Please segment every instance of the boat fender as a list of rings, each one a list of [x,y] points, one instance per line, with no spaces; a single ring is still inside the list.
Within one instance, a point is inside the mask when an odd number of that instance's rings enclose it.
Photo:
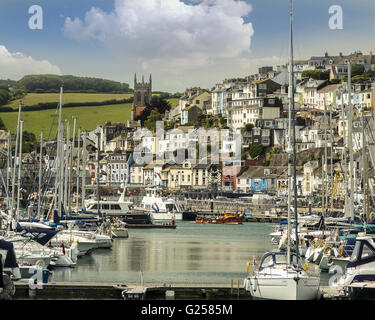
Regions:
[[[248,274],[249,272],[250,274],[251,269],[251,265],[250,261],[247,261],[246,266]]]
[[[303,267],[302,267],[304,271],[307,271],[309,267],[309,266],[308,262],[306,262]]]
[[[340,246],[338,252],[342,257],[343,254],[343,246]]]

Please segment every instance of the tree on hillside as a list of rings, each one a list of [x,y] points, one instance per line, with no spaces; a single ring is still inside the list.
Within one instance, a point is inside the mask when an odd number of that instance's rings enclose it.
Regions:
[[[156,121],[161,121],[164,115],[160,113],[159,113],[157,109],[153,109],[150,113],[146,120],[145,119],[144,125],[146,128],[152,131],[154,131],[156,127]]]
[[[263,145],[259,144],[251,144],[249,148],[249,153],[252,159],[254,159],[260,155],[262,155],[264,153],[264,149]]]
[[[359,64],[354,64],[352,67],[351,73],[352,77],[354,77],[359,75],[363,75],[364,71],[365,71],[364,66],[365,65]]]
[[[0,105],[4,105],[8,102],[9,98],[9,94],[8,90],[4,89],[0,89]]]
[[[6,130],[7,129],[1,117],[0,119],[0,130]]]
[[[24,131],[22,137],[22,150],[24,153],[28,153],[32,152],[35,148],[36,143],[36,139],[35,134],[27,131]]]
[[[330,73],[329,70],[325,71],[317,70],[306,70],[302,72],[302,77],[307,78],[311,78],[317,80],[328,80],[329,78]]]
[[[251,123],[247,123],[245,126],[245,131],[247,132],[251,132],[254,127],[255,126]]]
[[[153,96],[150,104],[151,109],[155,109],[161,114],[165,114],[165,112],[170,110],[171,108],[171,106],[169,102],[162,97],[160,96]]]
[[[62,86],[63,84],[65,92],[89,92],[94,93],[96,92],[105,93],[109,92],[114,93],[125,93],[132,92],[129,87],[129,84],[117,82],[115,81],[97,78],[84,77],[80,77],[69,75],[60,76],[58,75],[26,75],[18,83],[18,85],[23,86],[30,92],[42,93],[43,92],[59,92],[61,84]]]
[[[161,115],[161,118],[157,120],[161,120],[164,116],[166,111],[168,111],[172,108],[169,102],[163,98],[159,96],[153,96],[151,100],[150,104],[147,105],[146,108],[138,118],[137,120],[140,120],[142,125],[145,125],[145,123],[153,110],[156,110],[157,113]],[[155,112],[154,115],[152,116],[155,116]]]

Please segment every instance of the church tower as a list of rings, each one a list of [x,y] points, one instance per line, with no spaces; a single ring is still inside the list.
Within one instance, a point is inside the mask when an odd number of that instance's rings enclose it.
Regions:
[[[142,76],[142,82],[137,82],[137,77],[135,73],[134,80],[134,95],[132,111],[132,120],[137,120],[140,114],[141,115],[143,111],[146,107],[148,105],[151,103],[152,93],[152,77],[150,73],[149,83],[148,81],[148,83],[144,81],[144,76]]]

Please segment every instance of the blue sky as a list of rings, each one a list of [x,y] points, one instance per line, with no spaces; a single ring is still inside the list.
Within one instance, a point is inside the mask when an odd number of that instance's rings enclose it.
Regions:
[[[288,54],[289,0],[185,0],[181,2],[177,0],[34,0],[2,0],[0,4],[0,51],[0,78],[19,78],[25,73],[55,73],[102,77],[132,84],[135,71],[139,75],[153,73],[153,90],[182,91],[187,87],[198,86],[209,88],[226,78],[246,75],[255,72],[261,65],[276,65],[285,63]],[[329,54],[348,53],[359,50],[365,53],[374,50],[375,28],[375,2],[371,0],[314,0],[294,0],[295,59],[303,59],[315,55],[323,55],[327,50]],[[329,15],[328,10],[331,5],[340,5],[343,9],[344,30],[330,30],[328,26]],[[43,30],[31,30],[28,26],[29,15],[28,8],[32,5],[40,5],[43,9]],[[21,53],[14,59],[17,52]]]

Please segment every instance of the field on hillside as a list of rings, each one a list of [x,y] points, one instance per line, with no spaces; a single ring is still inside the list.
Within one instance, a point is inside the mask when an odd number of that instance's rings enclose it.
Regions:
[[[71,128],[73,128],[73,117],[77,117],[76,128],[81,127],[81,130],[91,130],[96,129],[97,125],[104,124],[108,121],[115,122],[121,122],[126,123],[127,120],[130,120],[132,104],[128,103],[129,104],[123,104],[107,105],[91,107],[81,107],[63,108],[62,115],[62,119],[70,122]],[[40,132],[43,131],[44,139],[53,139],[56,135],[56,131],[58,118],[58,114],[56,110],[50,109],[49,110],[39,111],[23,111],[21,117],[24,122],[23,125],[23,130],[34,133],[38,137],[40,136]],[[0,117],[3,121],[7,129],[14,133],[16,132],[17,120],[18,112],[0,112]],[[175,107],[178,103],[178,99],[168,99],[172,107]],[[73,99],[78,99],[78,97],[73,97]],[[41,96],[45,94],[37,94]]]
[[[129,98],[133,96],[133,93],[123,94],[115,94],[107,93],[109,94],[81,93],[63,93],[63,103],[92,102],[101,102],[109,100],[121,100]],[[24,106],[28,106],[35,105],[39,103],[54,102],[59,102],[59,93],[28,93],[22,100]],[[16,99],[3,107],[7,107],[18,108],[21,99],[17,100]]]
[[[81,130],[93,130],[100,124],[105,124],[107,121],[127,123],[125,122],[130,119],[132,104],[118,104],[112,105],[88,107],[63,108],[62,115],[62,121],[69,121],[72,129],[73,127],[73,117],[77,117],[76,124],[76,128],[81,127]],[[43,111],[36,111],[22,112],[21,119],[24,121],[23,126],[23,131],[28,131],[34,133],[38,138],[42,130],[45,139],[52,139],[56,136],[57,128],[58,114],[56,110],[47,110]],[[16,133],[17,120],[18,112],[10,112],[6,113],[0,113],[0,115],[5,125],[12,133]]]

